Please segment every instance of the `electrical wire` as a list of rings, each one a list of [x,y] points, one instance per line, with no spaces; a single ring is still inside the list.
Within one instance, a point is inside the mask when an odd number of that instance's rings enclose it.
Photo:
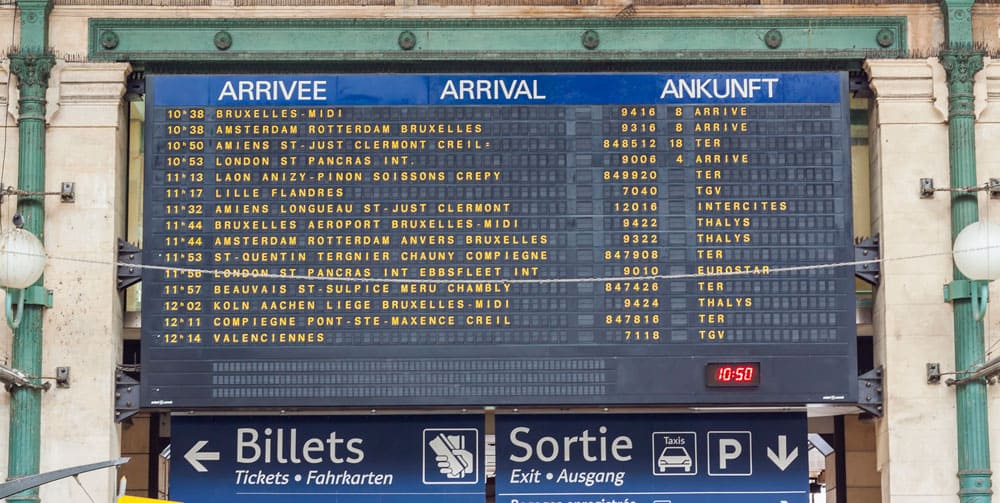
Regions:
[[[83,491],[88,498],[90,499],[91,503],[97,503],[94,499],[86,489],[85,487],[80,480],[79,477],[80,474],[73,474],[72,477]]]
[[[33,192],[21,190],[17,189],[12,186],[9,186],[1,191],[0,192],[0,197],[14,195],[19,196],[30,197],[52,195],[62,195],[62,192],[55,191],[43,192]]]
[[[818,270],[930,258],[953,255],[951,250],[939,252],[918,254],[892,258],[880,258],[799,266],[777,267],[768,267],[765,272],[723,272],[702,274],[691,273],[660,275],[569,278],[496,278],[450,279],[394,278],[376,278],[368,277],[292,275],[233,271],[229,269],[216,269],[138,264],[118,261],[62,257],[45,254],[48,260],[97,265],[197,274],[227,279],[262,279],[370,283],[390,283],[459,284],[486,283],[531,284],[570,283],[588,283],[618,281],[640,281],[694,279],[710,279],[716,277],[751,276],[773,275],[779,273]]]
[[[622,281],[663,281],[687,279],[709,279],[719,277],[746,276],[758,276],[763,274],[743,272],[700,274],[689,273],[664,275],[595,277],[579,278],[522,278],[432,279],[410,278],[365,278],[341,276],[316,276],[234,272],[230,270],[141,264],[118,261],[64,257],[46,254],[48,260],[83,264],[111,266],[130,269],[166,271],[179,273],[205,275],[227,279],[262,279],[357,283],[394,283],[453,284],[466,283],[538,284],[611,282]],[[768,275],[790,272],[796,272],[899,262],[950,256],[954,253],[949,250],[945,251],[909,255],[897,257],[888,257],[801,266],[777,267],[768,269]],[[138,365],[119,365],[120,370],[127,371],[138,369]],[[958,371],[944,373],[940,375],[959,375]]]

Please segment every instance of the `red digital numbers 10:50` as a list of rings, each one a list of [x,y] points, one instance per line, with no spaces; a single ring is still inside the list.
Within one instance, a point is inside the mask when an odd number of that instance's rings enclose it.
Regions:
[[[755,387],[760,385],[760,366],[759,362],[750,362],[730,363],[710,363],[706,365],[706,386],[711,387]]]

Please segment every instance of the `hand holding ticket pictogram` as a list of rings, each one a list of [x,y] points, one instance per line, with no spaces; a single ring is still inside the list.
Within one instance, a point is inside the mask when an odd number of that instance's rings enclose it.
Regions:
[[[442,433],[437,435],[428,443],[436,455],[435,460],[441,473],[450,478],[462,478],[466,475],[473,473],[474,467],[474,455],[465,449],[465,438],[460,435],[446,435]]]

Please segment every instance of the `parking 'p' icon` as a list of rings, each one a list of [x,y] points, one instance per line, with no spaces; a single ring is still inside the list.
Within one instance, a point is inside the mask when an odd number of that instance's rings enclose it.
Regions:
[[[752,475],[752,456],[751,431],[711,431],[707,433],[708,449],[708,475],[713,476],[747,476]]]

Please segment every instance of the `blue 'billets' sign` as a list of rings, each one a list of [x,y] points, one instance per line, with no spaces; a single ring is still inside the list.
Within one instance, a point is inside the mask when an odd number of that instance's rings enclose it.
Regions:
[[[242,503],[273,503],[293,501],[336,501],[342,503],[483,503],[485,482],[482,416],[200,416],[172,418],[171,499],[185,502]]]

